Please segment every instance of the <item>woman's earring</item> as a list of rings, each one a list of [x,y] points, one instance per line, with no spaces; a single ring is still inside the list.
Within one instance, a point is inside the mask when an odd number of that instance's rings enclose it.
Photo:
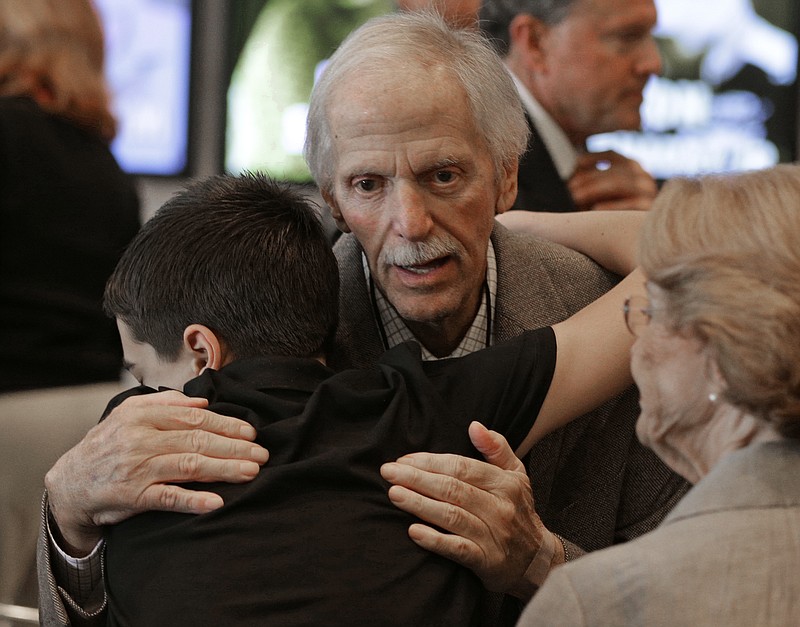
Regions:
[[[712,392],[708,394],[708,399],[712,404],[717,402],[718,398],[718,394],[716,392]]]

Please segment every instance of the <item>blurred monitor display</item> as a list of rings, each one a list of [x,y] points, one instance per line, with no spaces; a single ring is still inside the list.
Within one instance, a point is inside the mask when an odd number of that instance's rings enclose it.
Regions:
[[[612,149],[637,160],[658,180],[678,175],[757,169],[796,159],[798,41],[800,5],[794,0],[656,0],[659,18],[655,34],[663,60],[663,76],[651,78],[645,90],[642,112],[642,132],[619,132],[593,136],[587,144],[592,151]]]
[[[651,79],[646,87],[642,108],[643,132],[619,132],[593,136],[588,143],[590,150],[612,149],[638,160],[655,178],[761,168],[797,158],[797,80],[800,3],[794,0],[655,0],[659,15],[655,36],[663,59],[663,75]],[[386,0],[239,0],[231,5],[230,32],[231,77],[227,93],[227,118],[225,134],[225,168],[235,173],[248,169],[265,171],[278,178],[307,183],[311,179],[302,156],[308,95],[327,58],[351,30],[373,16],[391,11],[394,3]]]
[[[112,151],[123,169],[133,175],[174,176],[185,174],[189,156],[189,100],[192,35],[192,0],[95,0],[104,26],[106,41],[106,74],[112,91],[113,109],[119,124],[118,134],[112,144]]]
[[[301,183],[310,183],[311,177],[302,155],[309,96],[314,84],[327,60],[349,33],[372,17],[390,12],[394,8],[391,0],[238,0],[231,4],[230,35],[231,78],[227,93],[227,119],[225,135],[225,167],[228,172],[238,173],[244,170],[256,170],[265,172],[276,178]]]

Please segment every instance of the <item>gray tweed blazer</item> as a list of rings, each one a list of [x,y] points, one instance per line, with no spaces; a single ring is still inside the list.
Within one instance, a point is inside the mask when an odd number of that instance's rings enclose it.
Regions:
[[[671,471],[648,449],[642,446],[635,436],[634,427],[638,412],[638,396],[634,386],[625,393],[546,437],[534,446],[527,460],[537,511],[548,528],[587,552],[628,540],[654,528],[688,489],[686,482]],[[617,279],[586,257],[558,245],[513,233],[498,224],[491,235],[496,254],[498,282],[494,327],[496,340],[508,339],[526,330],[553,324],[568,317],[609,289]],[[341,276],[340,317],[336,346],[329,359],[334,367],[363,367],[373,364],[383,349],[370,301],[362,266],[360,245],[352,235],[344,235],[334,247],[339,263]]]

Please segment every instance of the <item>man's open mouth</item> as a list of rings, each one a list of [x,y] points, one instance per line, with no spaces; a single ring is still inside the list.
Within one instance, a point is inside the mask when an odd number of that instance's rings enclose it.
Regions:
[[[443,266],[450,258],[450,256],[444,256],[422,264],[404,265],[398,267],[403,270],[414,274],[423,275],[431,272]]]

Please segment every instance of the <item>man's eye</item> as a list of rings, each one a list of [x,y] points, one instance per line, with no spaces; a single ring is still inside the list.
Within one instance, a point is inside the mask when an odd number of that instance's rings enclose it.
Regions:
[[[648,31],[624,31],[626,32],[617,33],[615,37],[619,45],[626,48],[633,48],[645,41],[649,40],[650,34]]]
[[[361,179],[356,182],[356,186],[362,191],[367,192],[371,192],[377,190],[377,182],[372,179]]]
[[[435,178],[437,182],[442,183],[448,183],[453,180],[455,175],[452,171],[446,170],[442,170],[435,173]]]

